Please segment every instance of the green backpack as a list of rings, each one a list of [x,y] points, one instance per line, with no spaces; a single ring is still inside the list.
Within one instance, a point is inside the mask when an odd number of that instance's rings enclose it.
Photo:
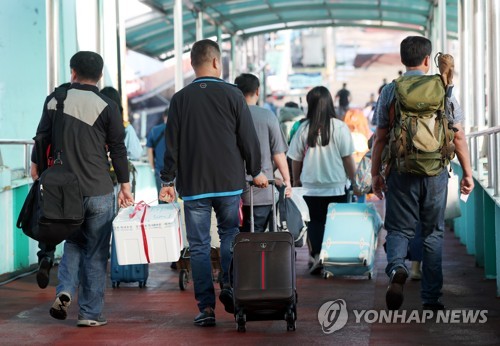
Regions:
[[[453,143],[454,135],[452,124],[448,122],[445,112],[445,88],[440,75],[415,75],[413,76],[403,76],[395,80],[395,99],[389,113],[390,125],[388,151],[386,162],[390,165],[394,165],[399,172],[408,173],[425,176],[436,176],[448,165],[450,160],[454,157],[455,147]]]

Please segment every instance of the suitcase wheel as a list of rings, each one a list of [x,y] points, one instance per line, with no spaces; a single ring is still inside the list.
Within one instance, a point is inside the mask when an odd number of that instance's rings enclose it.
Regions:
[[[112,281],[112,288],[119,288],[120,282],[118,281]]]
[[[323,271],[323,278],[326,279],[330,279],[328,278],[333,277],[333,274],[327,271]]]
[[[369,272],[368,275],[368,279],[371,280],[373,276],[372,272]]]
[[[295,314],[292,310],[288,310],[288,311],[285,315],[285,319],[287,323],[287,331],[295,331],[296,329],[296,321]]]
[[[139,288],[145,288],[146,286],[146,281],[139,281]]]
[[[245,332],[246,330],[246,316],[242,311],[238,312],[238,313],[236,317],[237,327],[237,331],[240,332]]]
[[[188,274],[187,270],[183,269],[179,272],[179,287],[182,291],[186,290],[189,280]]]

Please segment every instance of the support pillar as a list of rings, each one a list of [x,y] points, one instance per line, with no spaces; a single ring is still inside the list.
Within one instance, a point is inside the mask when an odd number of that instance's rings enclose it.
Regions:
[[[446,0],[439,0],[438,6],[439,22],[439,32],[440,50],[441,52],[446,53],[448,52],[447,33],[447,15]]]
[[[176,92],[182,89],[184,85],[183,66],[183,29],[182,6],[182,0],[175,0],[174,7],[174,40],[175,62],[175,90]]]
[[[488,99],[488,110],[489,108],[488,123],[491,128],[492,127],[500,125],[500,116],[499,112],[500,104],[500,3],[495,0],[488,0],[488,9],[486,12],[488,15],[488,45],[489,70],[487,76],[489,78]]]
[[[472,10],[471,1],[467,0],[460,0],[459,5],[460,33],[461,71],[458,71],[461,76],[461,103],[465,116],[465,124],[464,128],[466,132],[470,132],[470,128],[474,126],[473,117],[473,95],[471,91],[473,87],[472,82],[472,42],[471,38],[472,34]]]
[[[197,13],[196,24],[196,41],[202,40],[204,38],[203,31],[203,13],[204,12],[200,11]]]
[[[230,53],[229,72],[229,80],[230,82],[234,81],[234,80],[236,76],[236,68],[235,63],[236,55],[236,51],[235,47],[236,43],[236,36],[232,34],[231,39],[231,48]]]
[[[485,28],[484,11],[485,4],[484,0],[474,0],[473,28],[472,32],[473,38],[473,47],[472,51],[473,59],[473,68],[472,72],[473,78],[473,90],[474,94],[473,99],[473,112],[475,129],[480,130],[484,128],[485,124],[485,66],[486,62],[485,51]]]

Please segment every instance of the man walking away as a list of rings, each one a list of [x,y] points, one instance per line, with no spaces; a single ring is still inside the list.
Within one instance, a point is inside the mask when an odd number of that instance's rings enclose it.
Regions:
[[[169,119],[165,135],[166,149],[164,160],[164,167],[161,173],[162,187],[158,198],[170,203],[176,196],[174,185],[184,202],[187,238],[190,246],[191,264],[195,295],[200,313],[194,318],[194,324],[200,326],[215,326],[215,297],[210,256],[210,229],[212,207],[215,212],[218,224],[218,232],[221,242],[221,265],[223,273],[223,288],[219,297],[227,312],[234,313],[233,299],[228,274],[234,238],[239,231],[239,208],[240,196],[245,186],[245,169],[258,187],[266,188],[269,182],[261,170],[261,160],[259,143],[248,107],[242,94],[234,85],[226,83],[220,79],[222,63],[220,49],[216,42],[209,40],[202,40],[194,43],[191,50],[191,63],[197,79],[175,94],[171,99]]]
[[[452,145],[463,170],[463,177],[461,183],[461,194],[469,194],[474,186],[466,141],[462,124],[464,117],[458,102],[453,96],[445,98],[445,85],[438,77],[437,82],[433,76],[424,76],[430,68],[432,44],[427,38],[416,36],[409,36],[402,41],[400,47],[401,61],[406,67],[406,74],[383,88],[375,111],[378,122],[372,156],[372,191],[380,198],[386,197],[386,206],[385,227],[387,231],[387,262],[386,273],[390,278],[386,296],[387,309],[398,310],[403,303],[403,288],[408,276],[408,271],[404,263],[407,253],[409,240],[413,238],[417,225],[421,226],[421,232],[424,248],[421,286],[421,298],[424,309],[441,310],[445,308],[440,300],[443,283],[442,264],[442,248],[444,225],[444,212],[446,203],[447,189],[448,173],[445,166],[453,152]],[[394,129],[400,122],[406,109],[411,105],[401,96],[403,92],[409,92],[427,81],[435,82],[428,87],[433,87],[433,93],[427,92],[418,93],[419,97],[437,97],[440,109],[429,111],[426,117],[421,116],[421,111],[411,120],[418,123],[417,129],[425,127],[426,121],[432,120],[432,128],[437,125],[450,123],[454,129],[454,137],[453,142],[443,139],[453,137],[452,131],[446,126],[441,127],[447,134],[437,141],[437,150],[433,153],[414,148],[417,144],[420,132],[404,134],[405,146],[396,152],[390,151],[386,178],[381,175],[382,151],[388,144],[388,133],[393,137],[397,133]],[[426,141],[421,141],[417,146],[422,147],[435,140],[424,135]],[[432,105],[419,99],[418,105]],[[389,148],[394,147],[399,143],[391,141]],[[429,136],[435,131],[428,131]],[[408,147],[413,148],[408,152]]]
[[[283,181],[286,186],[286,195],[288,198],[291,194],[291,189],[290,174],[285,153],[289,148],[284,138],[277,118],[271,111],[256,105],[259,99],[260,87],[259,79],[255,76],[251,74],[242,74],[235,79],[235,83],[242,92],[249,107],[260,144],[262,171],[268,179],[274,179],[274,164],[278,169],[283,177]],[[270,185],[268,188],[254,191],[254,220],[255,232],[264,232],[270,220],[272,223],[272,205],[275,201],[272,188]],[[243,203],[243,224],[242,231],[250,232],[250,192],[248,186],[242,195]],[[272,224],[268,227],[272,231]]]
[[[61,134],[64,162],[78,178],[84,198],[84,222],[80,230],[74,233],[64,244],[64,252],[59,265],[58,275],[59,283],[56,289],[56,298],[50,310],[50,316],[62,320],[67,319],[68,309],[77,291],[79,308],[77,326],[103,326],[108,322],[102,313],[104,302],[104,293],[106,285],[106,271],[109,254],[109,247],[114,207],[113,184],[109,175],[108,157],[105,149],[107,145],[120,187],[118,198],[120,206],[133,205],[133,200],[130,189],[127,161],[127,152],[124,142],[124,130],[122,118],[115,102],[100,94],[96,85],[102,76],[103,60],[99,54],[88,51],[80,51],[70,59],[71,81],[64,104],[64,119],[63,130]],[[53,130],[53,119],[56,114],[56,101],[53,93],[46,98],[41,119],[37,129],[37,135],[42,134],[50,137]]]

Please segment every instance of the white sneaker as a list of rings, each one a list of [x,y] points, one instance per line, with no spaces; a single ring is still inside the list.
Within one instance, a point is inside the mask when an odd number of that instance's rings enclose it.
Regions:
[[[77,326],[84,327],[95,327],[102,326],[107,324],[107,320],[102,316],[101,316],[96,320],[85,319],[81,316],[79,315],[78,317]]]
[[[52,317],[56,319],[63,320],[67,319],[67,310],[71,303],[71,297],[69,293],[65,292],[61,292],[56,298],[49,312]]]

